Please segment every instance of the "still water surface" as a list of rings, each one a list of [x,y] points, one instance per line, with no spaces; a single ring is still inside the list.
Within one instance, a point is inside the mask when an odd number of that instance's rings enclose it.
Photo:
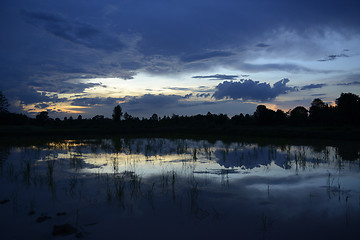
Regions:
[[[147,139],[119,138],[110,139],[68,140],[35,144],[4,146],[0,147],[0,221],[1,239],[98,239],[102,238],[143,239],[216,239],[220,238],[255,239],[358,239],[360,235],[360,169],[359,148],[348,143],[345,148],[327,146],[258,144],[246,142],[236,142],[226,143],[221,141],[151,138]]]

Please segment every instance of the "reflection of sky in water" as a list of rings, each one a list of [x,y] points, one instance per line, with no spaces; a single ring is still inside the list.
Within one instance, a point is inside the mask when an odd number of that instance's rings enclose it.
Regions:
[[[0,185],[3,190],[0,194],[0,200],[9,199],[12,207],[3,211],[7,221],[1,228],[15,229],[19,222],[31,228],[39,226],[25,217],[20,218],[22,210],[24,217],[30,208],[39,209],[37,214],[54,214],[61,209],[69,213],[69,221],[73,223],[79,210],[83,214],[84,222],[80,227],[92,233],[86,238],[93,239],[103,237],[104,231],[116,232],[117,227],[113,228],[115,222],[125,224],[129,230],[120,234],[126,237],[147,237],[144,231],[150,227],[164,226],[159,230],[177,231],[178,224],[182,225],[184,231],[174,238],[184,239],[191,230],[193,236],[232,237],[240,235],[223,229],[237,229],[244,225],[242,236],[246,238],[259,239],[275,239],[288,237],[309,238],[308,234],[314,232],[323,237],[351,237],[360,230],[356,227],[360,222],[360,168],[359,159],[352,161],[343,160],[337,148],[328,146],[319,149],[311,146],[260,146],[256,144],[197,141],[178,139],[174,140],[164,139],[104,139],[102,140],[68,141],[28,147],[15,147],[3,150],[0,165]],[[89,219],[97,224],[94,228],[87,227]],[[165,220],[175,216],[177,220],[173,222]],[[15,204],[18,209],[15,215],[13,211]],[[299,225],[304,230],[299,232]],[[19,233],[14,235],[21,239]]]
[[[129,171],[134,172],[145,178],[152,175],[172,171],[185,175],[193,173],[199,177],[203,175],[210,176],[214,179],[223,179],[225,174],[227,179],[241,179],[253,176],[260,178],[272,178],[281,180],[266,181],[280,187],[317,184],[326,184],[321,179],[328,177],[334,178],[339,174],[344,184],[350,184],[352,180],[348,180],[347,172],[351,170],[350,166],[346,167],[347,162],[342,162],[339,167],[340,158],[336,154],[336,149],[329,147],[320,152],[316,152],[309,146],[287,146],[283,149],[273,146],[260,147],[255,144],[241,144],[237,143],[225,144],[219,141],[214,144],[203,141],[176,140],[172,141],[165,139],[142,139],[136,140],[132,139],[127,141],[121,139],[117,141],[103,140],[100,145],[100,150],[82,144],[73,148],[73,152],[58,153],[57,157],[67,159],[75,156],[81,159],[84,163],[82,171],[96,173],[108,173]],[[293,175],[298,181],[294,182]],[[108,152],[104,154],[101,149]]]
[[[336,155],[336,148],[326,147],[321,151],[314,151],[311,146],[286,146],[281,148],[274,146],[259,146],[255,144],[234,143],[226,144],[219,141],[212,144],[206,141],[195,141],[180,139],[175,140],[161,139],[122,139],[112,140],[107,139],[103,140],[89,140],[84,142],[68,141],[61,144],[51,143],[45,146],[39,146],[24,150],[20,149],[15,150],[22,156],[38,158],[40,162],[52,158],[70,160],[69,169],[63,168],[65,171],[77,169],[82,173],[95,173],[100,174],[109,173],[134,172],[144,178],[154,175],[173,171],[178,174],[186,176],[193,173],[198,177],[210,177],[219,181],[233,181],[237,179],[257,178],[259,182],[248,184],[250,187],[264,188],[269,185],[273,188],[298,188],[315,185],[325,185],[324,179],[329,178],[332,183],[346,186],[353,185],[355,181],[349,171],[359,172],[348,162],[340,162],[340,157]]]

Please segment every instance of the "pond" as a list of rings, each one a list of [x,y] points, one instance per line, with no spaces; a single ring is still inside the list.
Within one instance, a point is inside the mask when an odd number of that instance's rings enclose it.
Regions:
[[[357,239],[360,235],[360,169],[359,146],[355,143],[336,145],[277,144],[249,142],[231,142],[184,139],[150,138],[119,138],[109,139],[62,140],[27,144],[3,144],[0,148],[0,221],[1,239],[111,239],[115,238],[130,239],[205,239],[227,238],[248,239]]]

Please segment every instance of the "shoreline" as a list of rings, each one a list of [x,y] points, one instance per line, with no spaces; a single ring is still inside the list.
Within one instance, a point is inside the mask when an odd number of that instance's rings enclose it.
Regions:
[[[128,137],[152,137],[181,138],[210,139],[238,139],[249,138],[280,139],[295,140],[300,139],[318,141],[328,140],[343,141],[360,141],[360,126],[313,126],[315,125],[299,126],[277,125],[275,126],[251,125],[231,127],[213,128],[188,128],[184,127],[170,128],[163,127],[141,128],[126,128],[119,126],[113,128],[112,126],[92,127],[54,127],[27,125],[18,126],[12,125],[2,125],[0,128],[0,140],[8,140],[14,138],[81,138],[92,138],[121,136]]]

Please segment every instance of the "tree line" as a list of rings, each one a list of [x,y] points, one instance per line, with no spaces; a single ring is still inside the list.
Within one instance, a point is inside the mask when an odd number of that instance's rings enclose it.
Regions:
[[[360,97],[352,93],[342,93],[335,101],[335,106],[329,105],[325,103],[319,98],[314,99],[311,103],[309,110],[302,106],[298,106],[287,112],[279,109],[275,111],[266,107],[265,105],[258,105],[255,112],[251,115],[241,113],[230,118],[225,114],[213,114],[209,112],[205,115],[182,116],[176,115],[160,117],[155,113],[149,118],[140,118],[132,116],[126,112],[124,114],[120,105],[115,106],[113,110],[112,118],[107,118],[102,115],[97,115],[91,118],[86,119],[79,115],[75,118],[71,117],[66,117],[62,120],[58,118],[53,119],[49,115],[47,111],[39,112],[34,119],[22,114],[12,113],[8,111],[8,102],[4,95],[0,92],[0,125],[31,125],[61,127],[113,127],[125,129],[154,128],[178,128],[199,129],[222,128],[230,128],[234,126],[259,125],[291,125],[295,126],[304,125],[360,125]]]

